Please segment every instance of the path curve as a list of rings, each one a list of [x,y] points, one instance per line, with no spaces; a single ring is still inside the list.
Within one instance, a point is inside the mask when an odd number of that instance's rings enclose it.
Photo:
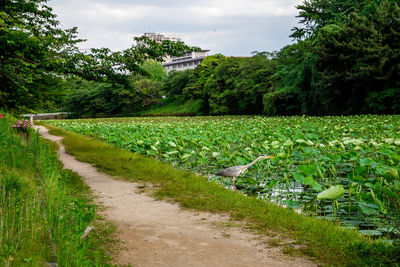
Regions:
[[[117,238],[121,241],[120,251],[114,260],[115,264],[122,265],[143,266],[149,267],[156,266],[246,266],[317,266],[314,262],[301,258],[288,257],[281,252],[279,248],[271,247],[257,239],[257,236],[232,227],[224,228],[216,227],[214,222],[225,222],[229,219],[219,215],[202,212],[194,212],[183,210],[176,204],[156,200],[138,191],[138,183],[128,182],[114,179],[110,176],[100,172],[90,164],[76,160],[73,156],[66,154],[64,147],[61,143],[62,137],[50,135],[44,126],[36,126],[43,137],[56,142],[60,145],[59,155],[65,169],[70,169],[78,173],[91,188],[105,209],[101,212],[105,219],[114,223],[118,228]]]

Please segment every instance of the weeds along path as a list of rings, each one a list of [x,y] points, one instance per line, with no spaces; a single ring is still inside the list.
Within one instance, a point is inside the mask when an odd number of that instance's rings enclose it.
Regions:
[[[229,222],[229,218],[214,214],[190,212],[183,210],[176,204],[156,200],[140,192],[141,184],[112,179],[114,178],[98,171],[91,165],[77,160],[72,156],[65,153],[64,147],[61,143],[62,137],[50,135],[45,127],[38,126],[43,137],[56,142],[60,145],[60,158],[66,169],[70,169],[78,173],[91,188],[98,197],[98,201],[106,208],[101,213],[106,219],[114,223],[119,229],[117,238],[122,241],[118,252],[114,258],[114,263],[120,265],[145,266],[316,266],[314,262],[301,258],[295,258],[284,255],[279,247],[269,246],[267,240],[260,239],[255,235],[243,231],[236,227],[221,227]]]

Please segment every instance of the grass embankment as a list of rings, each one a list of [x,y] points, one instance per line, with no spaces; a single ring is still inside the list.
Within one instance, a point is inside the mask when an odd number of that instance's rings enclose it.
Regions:
[[[97,207],[93,204],[89,189],[77,174],[63,169],[53,149],[57,148],[56,144],[43,141],[32,129],[29,133],[29,139],[24,132],[22,139],[11,127],[12,118],[0,118],[0,265],[11,266],[46,266],[46,263],[57,262],[59,266],[83,266],[106,265],[109,258],[107,251],[112,241],[113,227],[106,223],[101,223],[95,212]],[[86,238],[81,239],[82,234],[89,225],[95,227]]]
[[[312,257],[323,264],[334,265],[362,266],[369,265],[396,265],[399,260],[399,249],[395,246],[388,246],[380,242],[374,242],[369,239],[361,237],[356,231],[345,230],[331,222],[318,220],[314,218],[302,216],[292,211],[261,200],[249,197],[226,189],[219,185],[208,182],[207,178],[172,168],[168,164],[114,147],[88,137],[80,135],[52,126],[46,125],[52,134],[64,136],[63,142],[68,152],[80,160],[92,163],[101,170],[112,175],[133,181],[150,182],[157,186],[153,194],[159,198],[171,199],[178,202],[184,207],[192,209],[226,213],[230,214],[232,219],[244,221],[251,228],[262,233],[278,232],[282,237],[293,239],[294,243],[283,250],[292,253],[301,253]]]
[[[166,102],[163,106],[159,106],[151,107],[150,109],[139,112],[138,116],[189,116],[198,115],[201,106],[203,102],[202,100],[189,100],[181,104],[179,101]]]

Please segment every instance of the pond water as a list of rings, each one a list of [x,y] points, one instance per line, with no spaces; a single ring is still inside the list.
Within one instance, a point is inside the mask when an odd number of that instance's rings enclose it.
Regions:
[[[291,181],[282,182],[274,180],[266,181],[250,186],[244,182],[246,179],[237,178],[237,188],[245,194],[251,196],[256,196],[257,198],[272,202],[284,207],[292,209],[297,213],[325,220],[333,221],[337,223],[342,227],[349,229],[356,229],[361,233],[373,237],[386,237],[390,241],[400,234],[400,229],[395,225],[391,225],[386,218],[382,218],[378,213],[371,216],[366,216],[359,206],[359,202],[347,192],[336,201],[328,200],[317,201],[315,192],[308,186]],[[209,175],[209,180],[214,181],[223,185],[227,188],[232,189],[231,179],[218,177],[214,175]],[[346,184],[348,179],[336,179],[342,184]]]

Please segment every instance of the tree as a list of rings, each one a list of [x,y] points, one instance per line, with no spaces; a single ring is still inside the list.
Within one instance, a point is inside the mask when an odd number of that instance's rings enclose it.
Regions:
[[[398,113],[400,100],[399,69],[399,19],[399,7],[396,1],[390,0],[349,1],[329,0],[309,0],[299,6],[301,22],[305,24],[303,28],[295,28],[292,37],[299,39],[297,43],[284,48],[278,53],[278,72],[273,76],[275,80],[272,90],[264,96],[264,109],[269,114],[289,114],[298,113],[317,115],[334,115],[368,113]]]
[[[240,61],[239,68],[239,74],[234,77],[234,82],[237,93],[239,97],[237,105],[237,113],[244,114],[260,114],[263,110],[263,97],[273,86],[272,76],[276,71],[277,63],[274,54],[266,52],[255,52],[251,58],[243,59]]]
[[[155,61],[147,61],[140,65],[143,71],[141,73],[131,73],[128,81],[130,86],[123,86],[116,84],[110,84],[93,81],[89,82],[78,78],[70,79],[65,83],[64,88],[68,93],[65,103],[66,110],[70,111],[76,116],[109,116],[120,113],[131,113],[136,112],[152,104],[160,103],[162,96],[162,81],[165,81],[166,73],[161,64]]]
[[[51,13],[51,8],[45,5],[43,0],[18,1],[2,0],[0,8],[0,104],[9,109],[22,110],[37,106],[40,102],[38,96],[48,94],[52,94],[53,87],[49,86],[39,86],[37,85],[51,84],[53,79],[57,79],[57,75],[59,70],[58,66],[62,58],[63,51],[72,51],[75,45],[82,40],[76,38],[76,27],[65,31],[57,28],[58,22],[55,15]]]
[[[229,79],[234,76],[235,69],[237,66],[237,60],[233,58],[228,58],[218,53],[217,55],[209,56],[204,59],[201,64],[196,67],[190,77],[189,82],[183,90],[183,97],[185,100],[192,99],[202,99],[204,104],[201,111],[206,114],[226,114],[231,110],[231,105],[234,101],[233,90],[232,92],[233,82]]]
[[[163,86],[163,90],[167,93],[168,97],[180,100],[182,102],[184,101],[183,96],[183,90],[188,84],[191,76],[193,72],[193,69],[186,69],[188,70],[181,71],[177,71],[173,70],[168,73],[168,76]]]
[[[381,1],[374,14],[367,15],[351,13],[348,22],[342,25],[329,25],[321,28],[318,34],[319,44],[316,51],[320,59],[318,69],[320,79],[316,85],[320,100],[329,114],[379,113],[393,113],[400,112],[400,67],[398,63],[400,59],[400,6],[390,1]]]
[[[28,110],[36,108],[38,100],[35,96],[42,94],[42,90],[50,90],[50,88],[38,88],[34,85],[39,80],[74,75],[90,80],[122,85],[126,87],[130,87],[129,78],[129,73],[145,73],[139,65],[149,59],[160,61],[167,54],[174,56],[181,55],[182,51],[197,50],[180,42],[165,41],[159,43],[144,37],[134,38],[138,41],[144,41],[141,45],[133,46],[123,51],[113,52],[106,48],[98,49],[93,49],[88,53],[81,53],[75,44],[84,41],[77,38],[77,28],[65,30],[58,28],[58,22],[50,7],[46,6],[46,0],[3,0],[0,5],[0,104],[8,109],[21,110]]]
[[[155,80],[139,78],[133,82],[133,87],[135,91],[136,95],[135,96],[134,101],[139,104],[141,108],[143,108],[153,104],[159,104],[162,96],[161,86],[162,88],[162,86],[160,82]]]
[[[123,104],[119,96],[119,92],[123,90],[123,87],[109,84],[90,81],[77,77],[70,77],[65,80],[63,86],[63,90],[66,94],[64,101],[64,109],[73,113],[73,116],[80,116],[89,117],[109,115],[120,112]]]
[[[318,106],[314,108],[314,103],[316,103],[316,97],[313,93],[312,88],[317,78],[315,69],[315,65],[318,59],[313,50],[315,42],[312,37],[304,41],[299,41],[295,44],[284,47],[276,54],[276,72],[271,75],[272,85],[269,91],[265,94],[263,99],[264,109],[264,113],[270,115],[286,115],[309,114],[319,110]]]
[[[143,63],[139,66],[146,72],[148,78],[154,81],[163,82],[167,79],[167,72],[160,63],[154,60],[148,60]]]
[[[222,55],[216,55],[205,58],[201,64],[195,68],[189,78],[189,80],[182,92],[185,99],[202,99],[204,104],[202,112],[210,114],[250,114],[261,113],[263,108],[263,96],[269,89],[272,85],[271,75],[276,72],[276,62],[272,59],[273,55],[265,52],[263,53],[255,53],[253,57],[245,58],[226,57]]]
[[[339,24],[347,21],[349,14],[360,11],[367,7],[369,8],[377,2],[373,0],[364,1],[350,0],[304,0],[302,4],[296,7],[300,12],[297,18],[300,18],[300,22],[304,26],[301,28],[295,26],[292,30],[293,32],[290,36],[298,40],[307,38],[317,33],[320,28],[330,24]]]

